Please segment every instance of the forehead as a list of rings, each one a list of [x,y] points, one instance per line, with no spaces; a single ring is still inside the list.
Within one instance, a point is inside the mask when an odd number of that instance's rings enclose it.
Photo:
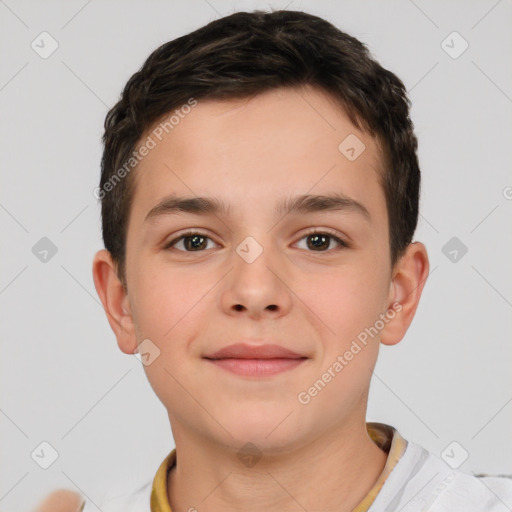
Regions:
[[[238,213],[264,210],[266,203],[270,209],[285,196],[296,194],[324,194],[328,192],[339,192],[364,204],[378,216],[385,212],[383,191],[380,186],[381,156],[377,141],[354,127],[340,105],[326,93],[313,88],[280,88],[250,98],[225,100],[198,100],[197,105],[175,120],[179,121],[163,130],[161,125],[154,125],[141,139],[143,144],[149,136],[156,143],[138,165],[134,177],[134,190],[131,217],[142,218],[164,197],[174,194],[181,196],[213,196],[229,205],[231,210]]]

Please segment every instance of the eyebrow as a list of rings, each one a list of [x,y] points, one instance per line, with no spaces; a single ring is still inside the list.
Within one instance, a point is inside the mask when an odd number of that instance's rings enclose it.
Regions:
[[[359,202],[340,193],[334,193],[327,195],[302,195],[286,198],[277,204],[275,210],[276,214],[284,215],[292,213],[298,213],[303,214],[319,212],[342,211],[357,213],[371,223],[371,216],[367,208]],[[149,211],[145,218],[145,222],[164,215],[176,214],[181,212],[199,215],[220,215],[229,216],[231,206],[215,198],[209,197],[183,197],[171,196],[165,198]]]

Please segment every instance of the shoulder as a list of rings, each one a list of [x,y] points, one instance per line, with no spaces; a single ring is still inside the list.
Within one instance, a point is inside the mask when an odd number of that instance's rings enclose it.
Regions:
[[[116,494],[112,493],[103,498],[100,503],[93,503],[87,499],[83,512],[97,512],[98,508],[103,512],[150,512],[150,501],[152,486],[152,480],[149,480],[134,491],[127,491]]]
[[[443,511],[461,511],[470,509],[475,512],[510,512],[512,509],[512,476],[491,475],[481,476],[469,474],[459,471],[454,471],[446,480],[445,485],[439,489],[438,495],[433,495],[432,512]]]
[[[149,474],[143,469],[139,470],[135,469],[127,475],[118,476],[111,481],[107,492],[98,503],[88,500],[82,512],[95,512],[99,509],[103,512],[151,512],[153,504],[153,509],[165,512],[170,512],[167,500],[167,475],[169,468],[175,463],[176,450],[172,449],[161,462],[156,474]]]
[[[510,512],[512,508],[512,475],[479,475],[469,474],[451,467],[439,457],[419,445],[409,441],[405,452],[386,482],[380,493],[370,510],[372,512],[380,512],[386,510],[399,510],[407,512]]]

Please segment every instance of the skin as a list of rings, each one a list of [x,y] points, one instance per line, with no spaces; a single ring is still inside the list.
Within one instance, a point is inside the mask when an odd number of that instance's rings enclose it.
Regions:
[[[79,494],[69,490],[61,489],[53,492],[46,497],[32,512],[80,512],[83,501]]]
[[[144,370],[151,385],[167,410],[179,460],[168,479],[169,499],[173,512],[187,511],[190,507],[211,511],[298,510],[299,504],[307,510],[351,511],[370,490],[385,466],[386,455],[368,436],[365,420],[369,385],[381,343],[392,346],[404,337],[417,308],[430,265],[424,244],[413,242],[393,269],[389,257],[389,234],[385,197],[379,181],[381,155],[377,141],[353,126],[343,109],[322,91],[311,88],[277,89],[245,100],[202,101],[140,162],[135,175],[135,190],[128,225],[126,269],[127,289],[123,288],[110,254],[104,249],[96,254],[93,265],[94,282],[121,351],[131,355],[146,338],[161,352]],[[309,358],[295,369],[265,378],[248,378],[231,374],[202,357],[227,345],[249,339],[255,344],[276,343]],[[337,191],[365,205],[371,221],[354,210],[276,214],[273,206],[283,198],[303,194],[327,194]],[[307,405],[297,401],[298,393],[307,391],[348,348],[359,333],[373,324],[397,302],[402,308]],[[229,215],[167,214],[145,223],[146,214],[163,199],[172,194],[189,197],[209,195],[229,203]],[[204,248],[193,252],[182,238],[175,247],[163,247],[192,227],[207,237]],[[355,161],[349,161],[337,147],[350,134],[355,134],[367,147]],[[235,251],[248,235],[255,239],[264,252],[250,264]],[[349,245],[342,248],[330,235],[320,250],[308,243],[311,228],[328,229]],[[249,468],[236,455],[248,441],[260,450],[261,460]]]

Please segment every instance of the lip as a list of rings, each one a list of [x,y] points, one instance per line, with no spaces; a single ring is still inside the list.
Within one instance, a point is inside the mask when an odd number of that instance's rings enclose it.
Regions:
[[[229,358],[242,359],[274,359],[278,358],[283,359],[298,359],[306,357],[302,355],[275,344],[252,345],[241,343],[240,343],[227,346],[207,356],[208,359],[225,359]]]
[[[241,343],[227,346],[205,357],[205,359],[220,368],[241,376],[259,377],[275,375],[295,368],[305,361],[307,357],[275,344],[255,345],[249,345]]]

